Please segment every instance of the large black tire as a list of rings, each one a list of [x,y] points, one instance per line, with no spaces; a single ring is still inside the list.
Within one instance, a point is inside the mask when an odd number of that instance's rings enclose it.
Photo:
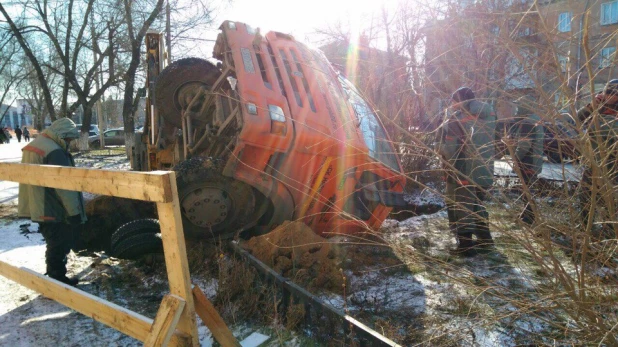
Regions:
[[[148,218],[157,218],[156,205],[151,202],[129,199],[107,196],[98,196],[91,200],[86,200],[85,209],[88,219],[82,227],[78,237],[76,249],[86,249],[92,251],[102,251],[110,252],[112,236],[116,230],[125,224],[133,221]]]
[[[185,236],[190,238],[211,239],[222,239],[231,238],[252,219],[255,208],[255,196],[251,187],[244,183],[222,175],[216,164],[210,158],[196,157],[178,164],[174,169],[177,174],[177,186]]]
[[[151,254],[163,254],[163,246],[161,236],[160,234],[145,233],[147,234],[140,234],[121,240],[112,251],[112,255],[117,258],[135,260]]]
[[[179,97],[181,90],[185,98],[191,95],[195,95],[199,89],[194,87],[203,86],[209,88],[214,84],[221,75],[221,71],[214,65],[207,60],[196,58],[186,58],[175,61],[164,69],[158,77],[155,88],[155,105],[166,122],[176,127],[181,128],[181,112],[182,108],[181,101],[184,97]],[[201,105],[195,104],[194,111],[197,111]]]
[[[112,236],[111,247],[111,252],[113,256],[123,259],[137,259],[150,254],[158,254],[163,253],[163,246],[161,238],[159,223],[157,219],[142,219],[130,222],[118,228]]]
[[[112,234],[111,241],[111,249],[117,248],[118,244],[124,240],[137,235],[144,234],[160,234],[160,225],[158,219],[149,218],[147,219],[141,219],[132,221],[125,224],[120,227]]]
[[[101,147],[100,141],[96,140],[97,141],[93,141],[90,145],[91,148],[94,149],[100,149]]]

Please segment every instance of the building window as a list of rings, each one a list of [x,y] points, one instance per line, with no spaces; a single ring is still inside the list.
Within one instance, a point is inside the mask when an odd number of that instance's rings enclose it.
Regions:
[[[571,12],[563,12],[559,14],[558,23],[558,30],[561,32],[570,32],[571,30],[571,19],[572,15]]]
[[[614,24],[618,23],[618,1],[613,1],[611,2],[603,3],[601,6],[601,16],[600,14],[601,21],[601,25],[607,25]]]
[[[615,54],[616,48],[614,47],[609,47],[601,49],[599,69],[600,68],[605,68],[610,66],[613,62]]]

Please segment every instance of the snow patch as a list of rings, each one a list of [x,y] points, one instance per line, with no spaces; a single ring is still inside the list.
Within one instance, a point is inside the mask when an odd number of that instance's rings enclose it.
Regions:
[[[242,347],[255,347],[259,346],[270,339],[270,337],[256,332],[254,332],[248,337],[241,341],[240,343]]]

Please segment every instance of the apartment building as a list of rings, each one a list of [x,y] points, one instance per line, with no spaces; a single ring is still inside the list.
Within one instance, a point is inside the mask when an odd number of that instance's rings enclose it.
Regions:
[[[0,104],[0,127],[7,127],[11,129],[15,129],[17,127],[21,127],[25,126],[32,127],[33,123],[33,117],[31,112],[31,108],[27,100],[19,99],[14,102],[15,106]]]
[[[562,1],[546,1],[540,8],[541,15],[548,27],[552,28],[553,39],[552,43],[558,54],[559,70],[567,79],[567,84],[570,91],[576,92],[581,99],[589,98],[592,87],[595,93],[601,90],[607,81],[614,78],[618,78],[618,71],[616,67],[616,48],[618,41],[618,0],[564,0]],[[569,100],[560,94],[556,94],[556,102],[559,105]]]
[[[570,112],[589,100],[592,86],[597,93],[609,79],[617,78],[615,49],[618,38],[618,0],[558,0],[537,2],[530,0],[481,1],[450,9],[445,18],[431,23],[426,28],[427,45],[425,58],[426,62],[425,101],[429,111],[437,118],[450,100],[450,93],[459,86],[466,85],[474,89],[481,98],[486,98],[496,106],[499,117],[508,117],[513,111],[512,101],[523,95],[531,95],[538,101],[540,113],[550,116],[558,115],[562,111]]]

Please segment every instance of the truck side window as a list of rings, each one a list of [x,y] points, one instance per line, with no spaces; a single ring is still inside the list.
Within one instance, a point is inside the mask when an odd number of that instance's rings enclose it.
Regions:
[[[340,75],[339,79],[342,86],[354,111],[365,142],[369,150],[369,156],[381,162],[395,171],[399,171],[399,167],[397,158],[395,154],[393,145],[389,141],[386,132],[371,108],[360,95],[352,84]]]

